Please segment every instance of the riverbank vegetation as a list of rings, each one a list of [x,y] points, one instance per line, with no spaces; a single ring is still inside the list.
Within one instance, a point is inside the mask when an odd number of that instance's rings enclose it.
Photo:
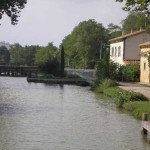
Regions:
[[[97,93],[101,93],[105,95],[106,96],[110,97],[114,102],[118,108],[121,108],[126,110],[130,112],[135,117],[139,119],[141,119],[142,114],[143,112],[147,112],[150,116],[150,109],[149,111],[150,106],[150,102],[148,101],[149,99],[142,94],[131,91],[127,91],[118,87],[117,88],[117,84],[114,80],[108,79],[104,79],[95,89],[95,90]]]

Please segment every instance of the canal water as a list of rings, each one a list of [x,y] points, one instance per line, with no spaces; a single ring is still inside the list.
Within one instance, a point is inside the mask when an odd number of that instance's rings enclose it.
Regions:
[[[136,120],[131,116],[125,113],[118,111],[111,100],[104,100],[98,97],[92,92],[90,91],[89,87],[83,87],[67,85],[52,85],[37,83],[28,83],[25,78],[0,77],[0,150],[150,150],[150,136],[145,136],[141,135],[141,122]]]

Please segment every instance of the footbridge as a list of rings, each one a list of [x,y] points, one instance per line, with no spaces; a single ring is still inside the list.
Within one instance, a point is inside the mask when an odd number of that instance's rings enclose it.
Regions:
[[[69,74],[73,75],[77,75],[86,80],[88,81],[86,82],[90,82],[88,83],[93,84],[96,79],[95,72],[95,70],[93,69],[65,69],[66,73]]]
[[[0,65],[0,75],[9,76],[24,76],[33,77],[37,77],[38,71],[39,70],[37,66],[19,66],[5,65]]]

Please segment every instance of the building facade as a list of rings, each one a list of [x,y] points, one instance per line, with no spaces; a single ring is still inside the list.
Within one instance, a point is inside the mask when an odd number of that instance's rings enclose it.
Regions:
[[[110,40],[110,60],[121,65],[132,64],[140,63],[140,51],[139,44],[149,41],[150,41],[150,31],[142,30],[140,31],[138,31],[127,34]]]
[[[149,55],[150,51],[150,42],[145,42],[147,43],[140,44],[140,46],[139,46],[141,50],[140,66],[140,81],[141,83],[145,83],[149,84],[150,82],[150,69],[147,56]]]

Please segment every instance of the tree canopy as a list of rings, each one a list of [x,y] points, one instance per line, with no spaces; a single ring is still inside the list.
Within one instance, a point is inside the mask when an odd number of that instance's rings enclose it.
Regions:
[[[137,31],[141,29],[139,28],[146,29],[150,29],[150,17],[146,17],[144,13],[140,12],[130,12],[128,16],[122,21],[122,29],[124,33],[128,33],[132,31]]]
[[[75,68],[94,68],[94,67],[96,63],[100,58],[100,48],[103,52],[103,46],[106,45],[108,37],[105,35],[106,31],[102,24],[96,22],[96,21],[89,19],[91,20],[81,22],[77,25],[69,35],[65,37],[62,43],[64,45],[65,51],[65,60],[68,61],[69,59],[69,63],[70,67]]]
[[[10,56],[9,51],[5,46],[1,46],[0,49],[0,65],[8,65],[10,60]]]
[[[21,9],[22,9],[24,8],[26,3],[27,3],[27,0],[1,0],[0,3],[0,19],[2,19],[2,17],[5,13],[11,20],[11,23],[14,25],[18,23],[18,17],[20,17],[20,15]]]
[[[133,11],[131,10],[143,12],[146,12],[144,13],[149,15],[150,13],[149,4],[150,6],[150,1],[148,0],[115,0],[118,2],[125,2],[125,7],[122,8],[126,11]]]
[[[40,47],[37,51],[35,55],[35,64],[39,65],[43,65],[44,64],[48,61],[56,57],[58,50],[57,52],[57,47],[52,44],[54,43],[50,43],[45,47]]]

